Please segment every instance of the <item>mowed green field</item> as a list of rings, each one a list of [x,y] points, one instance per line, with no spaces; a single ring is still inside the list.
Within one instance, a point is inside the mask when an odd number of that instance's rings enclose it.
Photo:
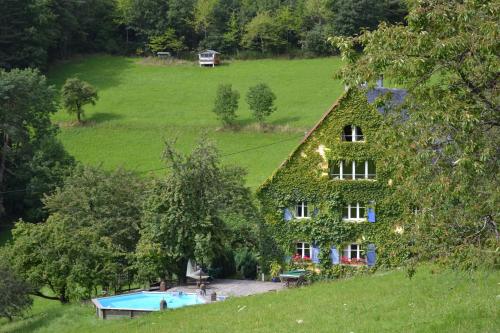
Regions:
[[[228,300],[220,303],[190,307],[148,315],[138,319],[98,320],[91,305],[72,304],[63,306],[56,301],[36,300],[34,308],[24,320],[17,320],[11,323],[0,319],[0,332],[11,333],[17,332],[50,333],[56,332],[149,333],[233,333],[268,333],[312,332],[316,333],[415,332],[474,332],[491,333],[500,331],[500,275],[498,271],[469,273],[442,271],[427,266],[418,270],[416,275],[410,281],[403,271],[381,272],[376,275],[326,283],[317,283],[309,287]]]
[[[98,89],[100,98],[97,105],[85,107],[87,124],[83,126],[71,126],[70,122],[75,118],[60,110],[52,119],[61,125],[60,138],[70,153],[80,161],[94,165],[101,164],[107,169],[121,166],[146,174],[150,170],[164,167],[161,158],[164,139],[176,138],[180,151],[188,152],[203,131],[218,144],[224,163],[242,166],[248,170],[247,185],[254,188],[261,184],[288,155],[304,135],[344,90],[340,81],[333,79],[333,75],[342,63],[337,57],[318,59],[292,60],[283,59],[228,62],[224,65],[214,68],[200,68],[194,63],[164,66],[142,64],[141,59],[98,55],[72,60],[55,66],[48,73],[49,80],[59,89],[66,78],[76,76],[91,83]],[[253,121],[244,97],[249,87],[261,82],[267,83],[275,93],[277,110],[267,121],[276,128],[268,134],[251,127]],[[219,83],[229,83],[241,93],[238,122],[243,129],[237,132],[219,131],[219,124],[212,110],[216,89]]]

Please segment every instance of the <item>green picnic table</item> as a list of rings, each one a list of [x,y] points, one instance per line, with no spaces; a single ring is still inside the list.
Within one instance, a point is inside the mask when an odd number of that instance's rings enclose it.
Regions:
[[[291,283],[297,286],[304,284],[305,280],[305,276],[307,272],[307,270],[301,269],[296,269],[298,270],[293,270],[285,272],[279,275],[281,282],[283,282],[287,288],[288,287],[289,287]]]

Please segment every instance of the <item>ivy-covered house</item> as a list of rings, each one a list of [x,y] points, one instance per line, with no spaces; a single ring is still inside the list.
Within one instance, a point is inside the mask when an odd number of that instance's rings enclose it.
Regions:
[[[274,258],[300,258],[327,266],[334,264],[371,266],[381,264],[387,266],[399,265],[405,257],[402,223],[397,205],[391,200],[392,180],[390,174],[390,165],[382,164],[383,147],[377,143],[377,132],[391,130],[383,127],[382,121],[387,108],[401,105],[406,94],[406,90],[385,88],[379,80],[376,87],[371,89],[364,87],[348,89],[331,107],[305,137],[299,145],[266,182],[258,189],[257,194],[262,206],[267,227],[276,244]],[[383,98],[387,102],[379,103]]]

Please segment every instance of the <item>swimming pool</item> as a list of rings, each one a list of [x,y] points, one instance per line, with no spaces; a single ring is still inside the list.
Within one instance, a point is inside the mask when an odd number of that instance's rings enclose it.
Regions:
[[[105,319],[109,317],[123,316],[132,317],[146,313],[160,310],[160,302],[164,299],[167,303],[167,308],[173,309],[193,305],[206,303],[203,299],[196,294],[192,293],[172,292],[148,292],[144,291],[130,294],[121,295],[91,299],[96,307],[97,314],[100,318]]]

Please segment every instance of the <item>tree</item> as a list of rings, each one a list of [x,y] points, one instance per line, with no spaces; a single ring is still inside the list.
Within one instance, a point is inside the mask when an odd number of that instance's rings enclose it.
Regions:
[[[241,32],[236,14],[233,11],[227,24],[227,31],[223,35],[224,47],[229,51],[237,51],[240,41],[241,36],[240,35]]]
[[[485,264],[497,265],[499,240],[498,221],[499,191],[498,180],[499,171],[500,117],[498,82],[500,62],[498,55],[498,3],[494,1],[457,1],[434,0],[411,2],[407,26],[382,24],[374,32],[365,32],[357,38],[336,38],[332,40],[342,51],[342,55],[348,63],[341,73],[347,84],[353,86],[367,81],[372,82],[381,75],[388,77],[393,83],[408,88],[408,93],[402,110],[390,110],[387,122],[394,130],[375,140],[387,147],[389,160],[379,161],[394,167],[395,200],[401,201],[401,206],[406,208],[404,220],[411,221],[406,227],[413,239],[414,259],[439,258],[445,262],[469,269]],[[354,50],[357,44],[365,49],[361,55]],[[386,104],[384,99],[378,105]]]
[[[267,12],[259,12],[245,27],[245,34],[244,34],[241,42],[244,47],[248,48],[252,48],[257,45],[263,53],[270,51],[277,51],[287,43],[281,39],[279,35],[279,30],[273,17]]]
[[[108,172],[97,168],[79,167],[64,182],[64,186],[45,199],[45,207],[50,214],[45,223],[37,224],[18,222],[13,230],[13,243],[10,249],[10,262],[16,272],[33,286],[35,295],[51,299],[57,299],[64,303],[73,298],[87,298],[96,293],[96,287],[112,288],[116,291],[131,281],[134,274],[131,255],[135,250],[139,235],[139,227],[141,199],[143,192],[142,183],[133,175],[122,170]],[[48,296],[41,291],[47,286],[55,296]]]
[[[384,1],[376,0],[336,0],[333,4],[333,19],[332,23],[337,35],[349,36],[353,36],[361,32],[363,28],[371,30],[375,29],[380,22],[385,21],[392,23],[402,22],[406,13],[405,5],[402,1],[396,0],[388,0]]]
[[[27,212],[35,206],[39,207],[41,199],[45,190],[53,190],[54,186],[59,184],[65,172],[63,170],[72,166],[73,160],[69,157],[55,137],[58,129],[51,123],[50,116],[57,111],[55,101],[55,92],[53,87],[48,85],[45,77],[36,70],[20,70],[16,69],[8,72],[0,69],[0,218],[6,215],[17,216]],[[41,177],[42,170],[34,164],[40,165],[45,164],[43,187],[32,188],[34,177]],[[43,161],[37,158],[37,154],[44,154]],[[55,146],[59,146],[57,155],[55,151]],[[55,154],[49,154],[47,150],[52,150]],[[28,197],[30,202],[24,202]]]
[[[70,78],[66,80],[66,81],[61,90],[61,96],[63,105],[69,114],[76,114],[77,116],[78,123],[82,122],[81,118],[84,112],[83,107],[85,105],[90,104],[94,105],[98,99],[97,90],[93,86],[88,83],[77,78]]]
[[[273,104],[276,97],[267,84],[261,83],[257,85],[250,88],[246,96],[246,100],[256,120],[262,125],[264,121],[264,118],[268,117],[270,114],[276,110],[276,108]]]
[[[33,301],[29,294],[31,287],[11,270],[8,264],[3,260],[6,258],[2,258],[0,265],[0,316],[9,319],[9,321],[13,319],[13,317],[18,316],[31,307]],[[1,257],[4,257],[3,253]]]
[[[218,3],[218,0],[197,0],[194,9],[194,20],[193,25],[194,23],[195,30],[204,32],[204,38],[207,39],[207,32],[212,23],[214,18],[213,15],[214,10]]]
[[[136,264],[139,271],[138,279],[145,282],[156,279],[175,276],[180,280],[184,279],[188,260],[195,258],[202,261],[204,265],[209,265],[215,256],[224,252],[224,241],[227,236],[226,229],[223,219],[224,213],[232,207],[248,190],[243,186],[244,182],[243,174],[239,168],[220,167],[219,154],[215,146],[203,135],[191,154],[184,156],[178,153],[170,142],[166,142],[164,157],[170,170],[165,179],[155,180],[151,186],[151,190],[144,202],[141,235],[136,254],[137,258]]]
[[[176,53],[185,50],[184,39],[183,37],[178,38],[176,35],[175,30],[169,27],[162,35],[150,37],[149,43],[148,45],[151,51],[155,54],[160,51],[164,51],[168,50]]]
[[[232,90],[232,84],[220,84],[217,89],[213,112],[215,113],[224,126],[229,126],[233,125],[236,118],[236,111],[238,107],[238,101],[240,97],[239,92],[235,90]]]

